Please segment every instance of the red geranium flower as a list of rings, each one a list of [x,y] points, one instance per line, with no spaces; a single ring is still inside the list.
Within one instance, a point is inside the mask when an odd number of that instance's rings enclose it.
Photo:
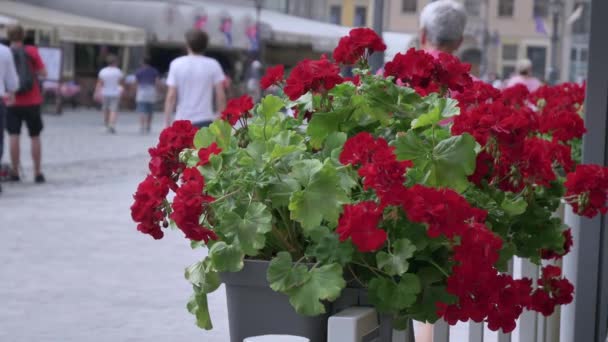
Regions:
[[[382,40],[375,31],[369,28],[355,28],[350,31],[349,35],[341,38],[338,45],[334,50],[333,57],[336,62],[347,65],[353,65],[361,58],[372,54],[373,52],[386,50],[386,46]]]
[[[296,65],[287,79],[284,91],[289,98],[294,101],[309,91],[316,92],[324,92],[330,90],[338,84],[343,82],[342,78],[339,74],[339,67],[335,64],[331,62],[323,55],[320,60],[304,60]]]
[[[205,185],[204,178],[198,170],[194,168],[189,168],[183,171],[182,177],[183,183],[177,190],[172,206],[173,211],[170,216],[176,224],[178,228],[184,232],[186,238],[195,241],[204,241],[206,244],[210,239],[214,240],[217,239],[215,232],[201,225],[199,222],[201,216],[206,209],[207,205],[216,199],[203,193]]]
[[[217,146],[217,143],[213,142],[212,144],[205,148],[201,148],[198,152],[199,161],[199,165],[203,165],[203,166],[209,163],[209,159],[211,155],[218,154],[222,152],[222,149]]]
[[[374,202],[368,201],[355,204],[349,204],[344,206],[344,212],[340,218],[336,232],[339,234],[340,241],[344,241],[350,238],[352,242],[360,252],[371,252],[377,250],[383,246],[387,238],[387,232],[377,227],[382,216],[382,211]]]
[[[157,146],[148,150],[151,157],[149,164],[149,168],[152,175],[157,178],[167,178],[172,189],[175,189],[175,183],[177,179],[177,174],[186,166],[179,161],[179,153],[184,149],[193,147],[193,139],[198,129],[192,125],[190,121],[184,120],[176,120],[172,125],[161,132]]]
[[[134,202],[131,208],[131,215],[134,221],[138,223],[137,229],[141,232],[150,235],[155,239],[160,239],[164,236],[159,224],[165,220],[165,213],[163,209],[164,201],[169,191],[169,187],[165,179],[156,179],[153,175],[148,175],[138,186],[136,193],[134,195]]]
[[[254,103],[252,98],[247,95],[243,95],[243,96],[229,100],[226,106],[226,108],[221,114],[221,119],[229,122],[233,127],[237,122],[237,121],[243,117],[250,117],[249,111],[254,107]]]
[[[568,174],[564,184],[567,190],[565,197],[576,213],[591,218],[600,213],[605,214],[608,210],[606,203],[608,192],[608,168],[593,164],[586,165],[578,165],[575,171]]]
[[[264,90],[268,88],[273,85],[279,84],[283,81],[284,73],[284,65],[276,65],[278,66],[269,67],[267,70],[265,75],[261,78],[260,83],[262,89]]]

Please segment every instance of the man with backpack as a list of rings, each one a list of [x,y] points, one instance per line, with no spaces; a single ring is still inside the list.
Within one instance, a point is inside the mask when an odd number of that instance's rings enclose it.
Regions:
[[[6,112],[6,104],[13,101],[13,93],[19,88],[19,81],[16,70],[11,50],[6,46],[0,43],[0,174],[2,171],[2,159],[4,148],[4,127]],[[0,192],[2,192],[2,188],[0,185]]]
[[[41,145],[40,134],[43,128],[41,113],[42,96],[38,77],[46,77],[46,69],[36,47],[22,44],[26,33],[20,25],[8,27],[7,34],[20,83],[19,87],[15,93],[14,101],[8,105],[6,124],[10,139],[11,174],[10,181],[20,181],[20,138],[22,123],[26,124],[31,140],[31,151],[34,167],[35,183],[45,183],[45,178],[41,171]]]

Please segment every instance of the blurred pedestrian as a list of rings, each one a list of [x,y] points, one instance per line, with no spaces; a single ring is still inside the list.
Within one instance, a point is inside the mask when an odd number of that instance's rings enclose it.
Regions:
[[[141,67],[136,71],[135,76],[137,84],[136,98],[137,110],[141,115],[141,133],[150,133],[152,118],[154,111],[154,107],[157,100],[157,86],[159,82],[159,73],[157,69],[150,65],[150,57],[144,57]]]
[[[122,71],[118,67],[118,62],[116,56],[112,55],[107,55],[107,66],[101,69],[98,75],[98,80],[95,92],[101,94],[102,105],[102,109],[104,116],[104,124],[108,133],[112,134],[116,134],[116,125],[118,114],[118,108],[121,94],[123,89],[124,75]]]
[[[421,12],[420,17],[420,40],[421,48],[435,57],[441,52],[452,54],[459,48],[463,41],[464,34],[467,18],[466,12],[462,4],[453,0],[440,0],[429,3],[425,6]]]
[[[8,105],[6,124],[10,139],[11,172],[10,181],[20,181],[20,138],[22,123],[25,122],[31,139],[31,151],[34,167],[35,183],[45,183],[45,178],[41,170],[41,145],[40,134],[43,129],[43,124],[41,116],[41,105],[43,100],[39,78],[44,78],[47,74],[45,66],[35,46],[24,45],[25,32],[22,26],[16,25],[8,28],[7,35],[13,55],[14,62],[19,80],[19,87],[15,93],[14,101]]]
[[[516,67],[516,74],[509,78],[506,83],[505,88],[508,88],[518,84],[523,84],[531,92],[536,90],[542,86],[542,82],[532,75],[532,62],[528,59],[522,59],[517,62]]]
[[[6,105],[12,103],[14,100],[14,93],[19,87],[19,79],[16,70],[12,53],[8,47],[0,43],[0,173],[3,173],[2,160],[4,148],[4,129],[6,117]],[[2,188],[0,184],[0,192],[2,192]]]
[[[262,76],[262,64],[255,58],[250,65],[246,81],[246,88],[247,92],[253,99],[256,104],[261,98],[261,93],[262,93],[260,85],[260,80]]]
[[[198,127],[205,127],[212,123],[215,117],[212,99],[215,93],[215,101],[218,112],[224,111],[226,103],[224,84],[225,77],[219,62],[204,55],[208,42],[208,36],[206,32],[191,28],[185,35],[188,55],[177,58],[171,62],[167,79],[168,88],[165,103],[165,123],[167,127],[171,122],[171,115],[175,110],[175,119],[180,120],[188,120]]]

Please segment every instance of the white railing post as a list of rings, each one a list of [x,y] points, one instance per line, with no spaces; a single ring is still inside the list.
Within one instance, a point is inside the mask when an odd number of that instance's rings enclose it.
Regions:
[[[441,319],[436,322],[433,327],[433,342],[448,342],[450,341],[449,334],[450,327],[449,326],[445,321]]]

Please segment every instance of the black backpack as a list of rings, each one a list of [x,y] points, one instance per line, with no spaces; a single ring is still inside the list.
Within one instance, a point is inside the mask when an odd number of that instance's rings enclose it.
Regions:
[[[31,67],[30,58],[24,48],[11,48],[16,69],[19,79],[19,87],[16,92],[18,94],[26,93],[33,89],[35,80],[34,74]]]

